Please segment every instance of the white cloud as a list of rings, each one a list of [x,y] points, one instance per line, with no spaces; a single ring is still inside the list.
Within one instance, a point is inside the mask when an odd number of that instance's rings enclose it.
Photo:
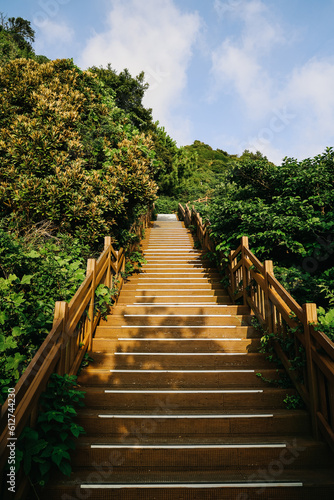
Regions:
[[[280,26],[270,19],[270,13],[264,3],[260,0],[231,0],[227,2],[215,1],[215,8],[220,15],[230,15],[243,23],[241,35],[236,39],[226,39],[212,53],[212,74],[216,82],[214,93],[220,88],[235,89],[240,99],[244,102],[246,109],[253,117],[258,118],[266,115],[273,90],[270,78],[262,63],[263,58],[268,54],[273,47],[286,42],[284,35]]]
[[[240,119],[248,125],[249,135],[238,147],[240,153],[244,149],[254,150],[258,149],[278,164],[284,156],[296,156],[300,159],[321,153],[326,146],[334,145],[334,135],[334,60],[314,58],[284,74],[278,79],[270,62],[270,57],[274,49],[277,58],[277,48],[293,40],[295,35],[285,34],[267,6],[260,0],[231,0],[227,3],[216,0],[215,7],[220,16],[232,16],[243,23],[237,38],[226,39],[212,53],[212,75],[215,81],[214,94],[217,98],[217,90],[228,92],[239,100],[239,109],[243,110]],[[277,117],[277,113],[282,117],[281,121]]]
[[[59,44],[67,44],[73,41],[74,37],[74,30],[70,27],[64,22],[56,22],[48,18],[43,21],[37,28],[36,43],[35,47],[37,52],[44,49],[44,45]]]
[[[334,146],[334,96],[333,92],[334,84],[334,60],[313,58],[301,67],[295,68],[291,75],[285,88],[282,89],[281,100],[286,102],[296,115],[296,121],[293,132],[297,147],[298,153],[301,157],[311,156],[322,152],[326,146]]]
[[[172,0],[110,0],[110,11],[107,18],[107,28],[105,32],[94,34],[89,40],[82,54],[79,64],[83,68],[95,65],[101,65],[106,66],[109,62],[113,68],[118,71],[128,68],[132,76],[144,71],[150,86],[144,101],[145,105],[153,108],[154,115],[173,137],[179,140],[180,133],[176,131],[182,129],[182,119],[173,118],[173,112],[178,106],[187,83],[187,71],[192,55],[192,49],[196,41],[200,28],[201,22],[198,13],[182,13]],[[183,122],[185,131],[189,125],[186,117]]]

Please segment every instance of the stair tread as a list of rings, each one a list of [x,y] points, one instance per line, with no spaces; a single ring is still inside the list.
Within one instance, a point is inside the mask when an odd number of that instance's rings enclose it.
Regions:
[[[310,415],[306,409],[287,410],[282,406],[285,394],[295,394],[295,389],[274,386],[255,375],[260,372],[266,379],[275,379],[283,373],[267,360],[265,354],[259,353],[260,335],[251,324],[252,315],[250,307],[234,304],[221,282],[222,276],[207,258],[206,251],[194,248],[194,238],[181,222],[158,221],[150,227],[140,245],[147,262],[142,269],[125,280],[119,297],[105,320],[100,320],[93,343],[92,363],[79,374],[78,385],[86,394],[87,406],[78,410],[78,422],[87,428],[87,433],[78,439],[73,471],[69,478],[56,474],[52,483],[44,488],[43,498],[51,499],[71,495],[101,499],[115,497],[126,500],[192,498],[209,500],[239,498],[257,499],[259,491],[265,488],[268,499],[303,500],[307,498],[334,499],[334,456],[325,443],[312,437]],[[295,459],[283,466],[278,460],[286,450]],[[109,464],[112,453],[117,453],[119,463]],[[107,471],[113,465],[112,474]]]
[[[222,484],[238,482],[242,482],[246,485],[252,483],[265,484],[269,487],[268,475],[261,478],[261,473],[258,474],[258,478],[249,477],[248,471],[237,470],[233,471],[226,470],[222,471],[200,470],[183,470],[174,472],[166,470],[162,476],[160,472],[155,472],[153,466],[153,470],[146,473],[128,472],[113,474],[109,479],[104,479],[102,473],[101,476],[100,484],[123,484],[125,488],[130,485],[137,484],[190,484],[211,483]],[[313,471],[301,469],[302,470],[293,470],[285,469],[277,479],[272,475],[272,483],[281,484],[287,481],[301,482],[305,485],[334,485],[334,477],[331,469],[320,470],[316,469]],[[69,482],[91,484],[87,480],[87,471],[76,471],[75,478],[65,481],[59,477],[59,483]]]

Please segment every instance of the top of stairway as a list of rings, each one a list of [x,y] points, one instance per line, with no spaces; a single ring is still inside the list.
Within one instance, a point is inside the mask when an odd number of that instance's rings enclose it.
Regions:
[[[178,220],[176,215],[174,214],[158,214],[157,217],[157,221],[160,221],[173,222]]]

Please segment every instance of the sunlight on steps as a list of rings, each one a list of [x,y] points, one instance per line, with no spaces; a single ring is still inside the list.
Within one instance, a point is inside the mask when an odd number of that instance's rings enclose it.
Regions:
[[[86,392],[86,407],[80,411],[78,421],[86,430],[73,457],[73,472],[70,478],[59,476],[46,488],[42,498],[57,499],[89,498],[96,499],[176,499],[237,500],[260,499],[334,499],[333,457],[325,444],[312,438],[309,414],[304,410],[286,410],[283,401],[286,394],[295,394],[295,389],[283,389],[268,380],[278,380],[280,373],[259,351],[259,335],[251,323],[251,310],[245,306],[234,305],[221,283],[221,277],[208,261],[203,251],[195,248],[192,233],[173,214],[159,214],[142,243],[142,250],[147,261],[140,274],[134,274],[124,285],[117,304],[110,315],[98,325],[93,343],[93,361],[79,376],[79,383]]]

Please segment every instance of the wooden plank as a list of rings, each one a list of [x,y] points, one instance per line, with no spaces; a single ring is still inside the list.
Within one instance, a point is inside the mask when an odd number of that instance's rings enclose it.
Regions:
[[[265,281],[264,277],[260,274],[251,269],[250,268],[250,273],[251,277],[255,280],[260,287],[260,288],[264,290],[265,286]]]
[[[322,347],[330,358],[334,361],[334,343],[330,340],[328,336],[321,332],[316,330],[312,327],[310,329],[311,337]]]
[[[232,267],[232,273],[234,273],[240,268],[241,268],[243,263],[241,259],[237,264]]]
[[[16,404],[18,404],[24,396],[27,387],[29,387],[33,379],[40,368],[42,362],[46,359],[49,352],[57,342],[62,332],[63,324],[62,320],[59,320],[53,327],[51,331],[46,338],[31,361],[23,374],[20,378],[15,387],[15,394]],[[7,426],[7,422],[8,400],[1,406],[0,432],[2,432],[3,428]]]
[[[247,302],[250,307],[255,314],[257,318],[264,327],[265,324],[266,323],[264,318],[254,302],[251,297],[247,297]]]
[[[312,357],[314,362],[317,366],[320,371],[321,371],[322,375],[332,383],[334,383],[334,361],[330,359],[328,359],[328,357],[323,354],[318,352],[314,346],[313,345],[312,353]]]
[[[44,391],[50,376],[53,372],[56,365],[60,357],[61,344],[57,344],[52,347],[41,366],[23,395],[19,404],[17,404],[15,412],[16,433],[16,437],[18,437],[29,419],[34,406],[36,405],[41,394]],[[1,433],[0,444],[0,469],[4,464],[7,454],[7,444],[8,428],[7,424]]]
[[[303,400],[306,406],[309,407],[310,402],[309,399],[309,395],[304,385],[301,384],[298,380],[294,370],[289,360],[286,355],[283,351],[278,341],[274,341],[274,348],[286,371],[296,388]]]
[[[81,300],[82,302],[82,297],[84,297],[90,288],[93,276],[93,274],[92,273],[88,273],[85,279],[78,289],[77,291],[69,303],[69,309],[73,311],[75,310],[72,308],[78,307],[78,303],[80,304]],[[71,319],[71,314],[70,317]]]
[[[103,265],[103,261],[107,259],[109,252],[109,247],[106,247],[103,252],[102,252],[97,260],[96,266],[97,264],[97,268],[98,270],[100,266]]]
[[[280,295],[277,294],[275,290],[269,288],[268,292],[269,300],[276,306],[280,313],[284,318],[284,319],[290,327],[294,328],[298,325],[297,324],[292,318],[290,318],[291,311],[290,309],[280,296]]]
[[[241,248],[241,244],[232,254],[232,260],[234,260],[238,255],[239,254],[240,254],[242,246]]]
[[[268,277],[268,281],[269,283],[280,297],[281,297],[286,304],[287,304],[291,311],[295,313],[299,320],[303,322],[303,320],[304,316],[302,307],[300,306],[278,281],[274,276],[270,275]]]
[[[318,412],[317,415],[318,423],[321,431],[332,450],[334,453],[334,434],[333,429],[332,429],[327,421],[322,414],[322,413]]]
[[[96,286],[97,286],[102,283],[103,279],[104,274],[105,275],[109,265],[109,262],[106,260],[100,268],[100,269],[97,268],[96,282]]]
[[[263,265],[250,250],[250,249],[245,247],[245,255],[259,271],[263,276],[264,274],[264,267]]]

